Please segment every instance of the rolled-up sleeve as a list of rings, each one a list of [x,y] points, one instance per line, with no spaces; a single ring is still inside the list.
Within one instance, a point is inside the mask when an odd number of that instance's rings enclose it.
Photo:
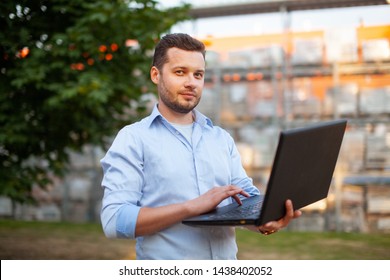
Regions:
[[[135,238],[135,232],[136,224],[140,208],[139,202],[142,195],[141,191],[144,180],[143,169],[143,165],[141,152],[142,148],[135,137],[125,128],[119,132],[110,148],[101,161],[103,172],[102,186],[104,190],[104,195],[102,201],[101,219],[103,230],[106,236],[110,238]]]

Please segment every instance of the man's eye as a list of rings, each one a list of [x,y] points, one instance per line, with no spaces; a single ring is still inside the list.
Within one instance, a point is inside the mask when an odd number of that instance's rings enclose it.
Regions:
[[[177,70],[175,73],[178,75],[183,75],[184,73],[185,72],[181,70]]]
[[[195,77],[198,78],[203,78],[203,73],[195,73]]]

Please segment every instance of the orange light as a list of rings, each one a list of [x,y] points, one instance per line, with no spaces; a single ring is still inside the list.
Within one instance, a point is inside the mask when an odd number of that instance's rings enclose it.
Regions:
[[[206,47],[208,47],[212,45],[214,43],[212,42],[213,36],[209,35],[205,38],[206,39],[201,40]]]
[[[138,47],[139,44],[137,40],[131,39],[127,39],[125,44],[127,48],[128,47],[129,47],[133,48]]]
[[[229,74],[225,74],[223,75],[223,79],[225,82],[229,82],[231,79],[230,75]]]
[[[114,52],[118,50],[119,47],[118,46],[116,43],[112,43],[114,44],[110,44],[112,45],[110,46],[112,51]]]
[[[105,45],[101,45],[99,48],[99,51],[102,52],[106,52],[107,51],[107,47]]]
[[[77,70],[81,71],[84,70],[85,66],[83,65],[85,64],[79,63],[78,62],[76,68],[77,66]]]
[[[74,64],[70,64],[72,65],[70,66],[72,70],[76,70],[80,71],[84,70],[85,67],[83,63],[72,63]]]
[[[253,73],[249,73],[246,75],[246,79],[249,81],[254,81],[256,79],[256,75]]]
[[[233,81],[237,82],[240,81],[241,77],[239,74],[235,73],[234,75],[233,73]]]
[[[91,66],[92,65],[94,64],[94,59],[90,58],[87,60],[87,64]]]
[[[108,61],[112,60],[113,59],[113,55],[109,53],[105,55],[105,59]]]
[[[256,73],[256,79],[258,80],[262,80],[263,78],[263,74],[261,72],[257,72],[259,73]]]
[[[203,44],[207,47],[211,46],[212,45],[212,41],[208,39],[204,39],[203,41],[202,39]]]
[[[23,49],[19,51],[19,55],[17,55],[21,58],[23,58],[27,57],[27,56],[29,53],[30,52],[28,47],[24,47]]]

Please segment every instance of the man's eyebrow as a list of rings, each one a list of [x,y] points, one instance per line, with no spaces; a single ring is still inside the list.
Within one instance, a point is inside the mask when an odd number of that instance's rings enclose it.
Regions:
[[[174,70],[180,69],[184,69],[186,70],[191,68],[192,67],[180,66],[175,66],[171,68]],[[200,72],[204,73],[205,71],[205,69],[204,68],[201,68],[197,69],[193,72]]]
[[[177,69],[188,69],[188,67],[182,66],[178,65],[180,66],[174,66],[170,69],[176,70]]]

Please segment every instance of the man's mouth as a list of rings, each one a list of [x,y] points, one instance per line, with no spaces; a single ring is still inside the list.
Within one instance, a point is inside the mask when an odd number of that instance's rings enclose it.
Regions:
[[[193,92],[180,92],[180,95],[182,95],[186,97],[196,97],[196,94]]]

